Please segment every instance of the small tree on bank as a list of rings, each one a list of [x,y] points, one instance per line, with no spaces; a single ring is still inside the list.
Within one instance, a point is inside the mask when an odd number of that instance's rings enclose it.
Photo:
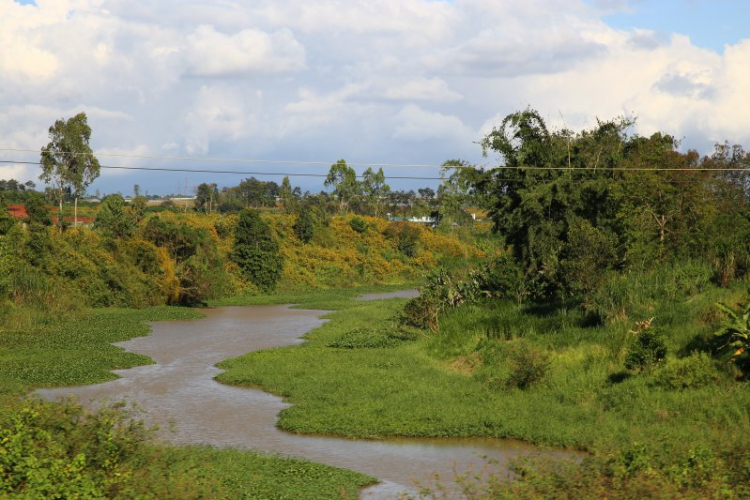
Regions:
[[[247,280],[253,283],[261,290],[265,292],[272,291],[276,286],[281,276],[283,261],[282,257],[279,253],[279,245],[272,235],[270,227],[261,217],[259,211],[248,209],[240,211],[239,219],[235,235],[235,243],[232,258],[239,266]]]

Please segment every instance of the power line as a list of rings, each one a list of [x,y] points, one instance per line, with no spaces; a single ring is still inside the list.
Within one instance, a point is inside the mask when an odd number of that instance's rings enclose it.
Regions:
[[[327,174],[306,173],[278,172],[245,171],[233,170],[220,170],[198,169],[155,167],[115,166],[101,165],[99,167],[104,169],[125,170],[149,171],[170,172],[193,173],[223,174],[259,176],[270,176],[309,177],[326,178]],[[390,179],[411,180],[442,180],[442,178],[438,177],[406,176],[386,176]],[[0,160],[0,163],[39,165],[39,162],[20,161],[10,160]],[[356,176],[362,178],[362,175]]]
[[[389,168],[429,168],[452,169],[481,169],[486,172],[491,170],[550,171],[573,171],[594,172],[598,170],[610,172],[615,171],[647,171],[692,172],[741,172],[750,170],[746,167],[726,168],[699,167],[683,168],[635,167],[609,167],[600,169],[584,167],[518,166],[501,165],[487,168],[470,165],[405,164],[370,162],[357,162],[347,161],[347,165],[366,166],[375,166]],[[275,160],[252,158],[229,158],[207,157],[200,158],[190,157],[175,157],[169,156],[104,153],[56,152],[60,154],[136,159],[146,159],[170,161],[178,161],[220,163],[247,163],[277,165],[308,165],[329,166],[336,162],[324,161]],[[6,148],[0,148],[0,151],[42,154],[41,150]],[[225,171],[215,173],[243,173],[239,172]],[[19,162],[13,163],[20,163],[37,164],[38,162]],[[105,168],[127,168],[109,166]],[[164,169],[166,170],[183,171],[175,169]],[[283,174],[270,174],[266,175],[283,175]],[[127,167],[133,169],[138,167]]]
[[[229,158],[207,157],[198,158],[194,157],[181,157],[150,155],[142,155],[119,153],[106,153],[64,152],[56,152],[62,154],[86,156],[95,156],[119,158],[142,159],[173,161],[202,162],[245,163],[275,164],[284,165],[305,165],[328,166],[337,163],[329,161],[308,161],[286,160],[275,160],[251,158]],[[347,161],[347,165],[366,166],[372,166],[400,168],[475,168],[467,165],[460,165],[445,167],[441,165],[427,164],[402,164],[388,163]],[[8,148],[0,148],[0,151],[42,154],[41,150],[20,149]]]
[[[321,174],[301,172],[272,172],[229,170],[192,169],[182,168],[117,166],[99,165],[103,169],[145,171],[191,173],[219,174],[275,177],[282,176],[316,178],[327,178],[327,174]],[[492,181],[543,184],[558,181],[562,179],[507,178],[493,177]],[[621,183],[639,183],[643,181],[636,179],[599,179],[563,179],[567,182],[580,184],[594,180],[608,180]],[[399,180],[445,180],[445,177],[403,176],[385,175],[386,179]],[[672,184],[700,184],[703,180],[676,179],[662,180]],[[581,169],[565,169],[549,169],[553,170],[571,170],[577,172],[608,174],[607,170]],[[0,160],[0,163],[13,164],[39,165],[39,162],[8,160]],[[645,169],[624,169],[623,171],[673,171],[675,170]],[[731,172],[737,171],[741,169],[710,169],[711,172]],[[686,171],[698,173],[695,169]],[[363,178],[363,175],[357,175],[358,178]]]

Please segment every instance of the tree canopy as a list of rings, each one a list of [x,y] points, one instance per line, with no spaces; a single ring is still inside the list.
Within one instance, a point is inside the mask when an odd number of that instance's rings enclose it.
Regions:
[[[42,150],[40,163],[42,168],[40,179],[47,183],[52,185],[54,194],[60,210],[59,223],[63,223],[62,206],[67,193],[71,193],[75,201],[74,224],[77,223],[77,202],[80,197],[85,195],[86,187],[100,175],[100,165],[89,145],[91,134],[91,129],[88,124],[86,114],[82,112],[67,120],[57,120],[49,129],[50,142]]]

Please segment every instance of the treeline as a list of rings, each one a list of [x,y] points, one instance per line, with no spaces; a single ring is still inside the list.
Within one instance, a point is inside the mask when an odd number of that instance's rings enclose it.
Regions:
[[[654,362],[664,359],[660,344],[636,326],[641,323],[661,329],[668,320],[658,312],[701,297],[715,287],[722,288],[750,280],[750,156],[740,145],[718,144],[710,155],[679,151],[676,139],[660,132],[647,137],[629,134],[631,120],[600,121],[594,129],[574,133],[568,130],[550,131],[538,113],[529,109],[508,115],[481,143],[485,154],[498,154],[504,166],[486,171],[459,163],[449,178],[486,209],[505,253],[457,276],[442,271],[432,275],[420,296],[406,304],[404,323],[439,331],[441,312],[469,303],[493,307],[496,299],[510,299],[525,307],[542,304],[552,308],[580,307],[589,325],[629,326],[638,341],[628,349],[637,350],[639,341],[648,344],[646,358]],[[747,341],[750,324],[744,314],[750,306],[735,303],[708,313],[710,328],[718,328],[718,319],[729,316],[737,324],[724,328],[714,337],[709,330],[684,340],[678,332],[666,331],[663,341],[680,352],[691,353],[697,350],[732,359],[740,377],[750,376],[750,345]]]
[[[292,186],[288,176],[284,177],[280,185],[273,181],[262,181],[252,177],[243,180],[236,186],[219,188],[216,183],[202,183],[196,187],[195,210],[204,213],[232,213],[247,208],[280,209],[287,213],[299,213],[313,205],[329,214],[346,213],[382,217],[388,214],[399,216],[431,217],[444,223],[467,222],[472,218],[465,209],[474,206],[465,185],[458,186],[454,179],[446,177],[436,190],[426,187],[415,190],[392,190],[381,168],[376,172],[371,168],[367,168],[359,180],[355,170],[342,159],[332,165],[324,184],[331,190],[317,193],[303,192],[300,187]],[[443,175],[450,170],[457,160],[450,160],[444,163]]]
[[[279,286],[285,289],[349,286],[415,278],[432,266],[482,254],[451,236],[438,234],[430,229],[356,215],[330,217],[325,211],[312,206],[298,214],[266,213],[245,209],[236,214],[211,214],[171,212],[146,213],[142,204],[126,204],[120,195],[109,195],[97,207],[92,227],[84,226],[61,228],[54,226],[41,194],[35,193],[26,199],[27,218],[22,222],[12,217],[4,210],[0,214],[0,299],[4,313],[26,308],[46,312],[53,316],[86,307],[122,306],[133,307],[160,304],[200,304],[214,298],[238,294],[267,292]]]
[[[581,297],[587,305],[606,282],[628,273],[646,271],[674,264],[695,264],[693,272],[707,273],[709,278],[723,287],[750,274],[750,155],[737,145],[719,144],[712,155],[702,156],[695,151],[680,152],[675,138],[658,132],[649,137],[627,134],[632,122],[625,119],[601,122],[593,129],[574,133],[568,130],[550,131],[538,113],[529,109],[510,115],[481,142],[485,154],[499,154],[505,167],[486,171],[459,167],[452,176],[470,186],[476,199],[484,203],[492,218],[494,230],[503,240],[513,257],[505,264],[516,268],[518,294],[540,298]]]

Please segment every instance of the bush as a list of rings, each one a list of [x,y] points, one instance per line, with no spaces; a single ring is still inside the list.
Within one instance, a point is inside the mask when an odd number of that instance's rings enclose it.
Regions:
[[[313,238],[315,231],[315,219],[312,213],[308,210],[303,210],[299,215],[293,227],[295,234],[299,240],[305,243],[309,243]]]
[[[507,341],[482,341],[477,348],[481,358],[482,367],[477,374],[478,379],[493,388],[512,388],[524,390],[529,388],[539,382],[546,376],[550,363],[550,357],[548,353],[540,349],[524,339],[518,339]]]
[[[355,215],[349,222],[350,227],[357,233],[364,233],[368,229],[368,225],[366,221],[359,217]]]
[[[402,324],[422,329],[427,328],[434,332],[437,332],[438,324],[439,302],[433,295],[420,295],[409,300],[405,305],[400,320]]]
[[[507,361],[510,368],[510,373],[505,385],[511,388],[525,389],[541,381],[545,376],[550,364],[550,357],[547,353],[533,346],[526,342],[516,342],[510,344],[507,353]]]
[[[663,360],[667,353],[667,349],[660,335],[656,330],[652,329],[647,326],[636,331],[636,340],[631,346],[625,360],[625,367],[629,370],[635,370],[642,371],[652,367]]]
[[[86,414],[81,406],[72,404],[56,405],[32,401],[28,401],[0,425],[0,441],[3,451],[0,455],[0,496],[17,495],[27,498],[114,498],[129,486],[133,474],[127,462],[139,452],[148,436],[142,424],[133,420],[119,407],[106,407],[93,414]]]
[[[517,304],[521,304],[530,293],[526,278],[521,268],[512,258],[506,257],[500,257],[490,264],[483,266],[483,268],[473,276],[477,283],[477,287],[483,294],[494,297],[513,299]]]
[[[405,222],[397,222],[388,226],[384,232],[385,237],[394,241],[397,249],[406,256],[412,258],[417,255],[418,248],[418,244],[421,238],[421,230],[418,226]]]
[[[678,359],[672,358],[667,360],[665,364],[655,375],[652,385],[663,387],[669,389],[693,389],[712,385],[720,381],[721,377],[717,370],[715,362],[710,356],[705,353],[694,353],[685,358]]]
[[[283,262],[282,257],[279,252],[279,245],[273,237],[269,226],[261,217],[259,211],[246,209],[240,212],[236,235],[233,258],[243,272],[247,280],[253,283],[263,291],[272,291],[280,279]]]

